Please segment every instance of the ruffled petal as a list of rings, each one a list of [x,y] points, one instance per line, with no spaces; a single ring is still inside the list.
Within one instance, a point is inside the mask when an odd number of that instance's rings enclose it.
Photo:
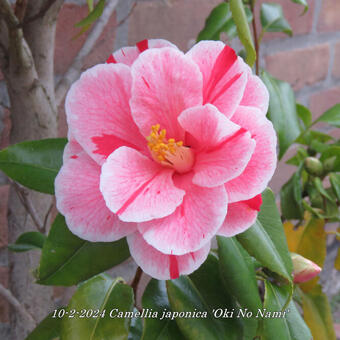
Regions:
[[[255,75],[250,75],[245,89],[243,97],[241,101],[240,105],[245,106],[252,106],[257,108],[261,110],[264,115],[267,113],[269,101],[269,94],[267,88],[259,77]]]
[[[182,275],[187,275],[199,268],[202,263],[206,260],[210,250],[210,242],[200,249],[195,252],[193,252],[179,256],[173,255],[167,255],[158,251],[146,242],[143,238],[140,233],[137,232],[128,236],[127,239],[131,255],[144,272],[154,278],[161,280],[175,279]]]
[[[112,153],[102,167],[100,182],[100,188],[109,209],[118,215],[121,220],[128,222],[142,222],[167,216],[174,212],[177,206],[181,205],[185,192],[175,187],[172,178],[173,174],[173,170],[162,167],[134,149],[126,147],[121,147]]]
[[[136,223],[126,223],[119,220],[117,216],[110,211],[107,207],[100,191],[99,190],[100,166],[94,161],[84,152],[80,152],[69,158],[65,162],[55,180],[55,190],[57,206],[58,210],[65,216],[68,227],[74,234],[82,238],[94,242],[103,241],[112,242],[136,231]]]
[[[177,140],[183,140],[184,136],[184,132],[178,123],[177,118],[182,111],[190,107],[202,104],[202,76],[197,66],[190,58],[186,57],[183,53],[172,48],[163,48],[159,49],[151,49],[144,52],[140,56],[134,63],[131,69],[133,79],[132,92],[132,97],[130,103],[133,117],[141,132],[145,137],[150,134],[151,126],[157,124],[166,129],[168,138],[173,138]]]
[[[205,104],[207,105],[195,107],[184,110],[178,118],[178,120],[183,129],[187,132],[186,144],[195,149],[197,152],[203,150],[210,150],[218,145],[228,138],[235,134],[241,127],[232,122],[219,112],[216,107],[210,104]]]
[[[230,203],[249,199],[257,195],[263,191],[274,174],[277,162],[276,147],[277,140],[275,131],[272,124],[263,114],[259,109],[248,107],[244,107],[240,106],[235,114],[232,118],[232,121],[241,126],[250,132],[252,137],[256,142],[256,146],[253,154],[247,166],[240,176],[226,183],[226,187]]]
[[[100,64],[84,72],[79,80],[75,82],[68,93],[66,100],[66,111],[69,128],[72,134],[78,142],[85,150],[88,154],[100,164],[117,148],[124,145],[137,148],[146,152],[146,141],[140,133],[131,116],[129,105],[131,86],[131,76],[129,67],[122,64]]]
[[[201,41],[192,48],[187,54],[199,67],[203,76],[203,103],[209,103],[213,104],[225,115],[229,118],[233,115],[243,96],[250,72],[249,68],[244,62],[242,58],[237,56],[234,50],[221,42],[211,41]]]
[[[186,193],[182,203],[173,214],[161,219],[157,219],[147,222],[138,224],[138,229],[141,233],[147,242],[162,253],[176,255],[183,255],[190,252],[196,251],[210,241],[220,227],[224,220],[227,212],[227,196],[223,185],[213,188],[203,188],[192,184],[192,175],[188,174],[186,175],[178,175],[174,177],[174,182],[177,187],[183,189]]]
[[[124,47],[111,54],[109,58],[107,59],[107,63],[122,63],[131,66],[133,63],[142,52],[148,49],[153,48],[171,47],[177,49],[175,45],[168,41],[163,39],[150,39],[141,41],[132,47]]]
[[[245,201],[236,202],[228,205],[228,213],[225,220],[222,225],[217,234],[224,236],[231,237],[238,234],[243,232],[253,225],[256,220],[258,212],[262,203],[262,199],[261,195],[257,195],[252,199]]]

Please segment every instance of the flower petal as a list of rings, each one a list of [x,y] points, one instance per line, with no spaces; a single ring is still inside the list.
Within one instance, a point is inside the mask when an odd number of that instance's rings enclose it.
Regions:
[[[82,238],[93,242],[102,241],[108,242],[117,240],[135,231],[136,227],[136,223],[126,223],[119,220],[117,216],[110,211],[107,207],[100,191],[99,190],[100,166],[94,161],[84,152],[80,152],[74,157],[69,158],[64,164],[56,178],[55,183],[55,188],[57,207],[60,212],[65,216],[68,227],[74,234]]]
[[[172,48],[162,48],[160,49],[151,49],[144,52],[140,56],[134,63],[131,69],[133,79],[132,92],[132,97],[130,103],[133,117],[141,132],[144,136],[148,136],[152,125],[158,124],[167,130],[167,137],[183,141],[184,133],[177,120],[178,115],[186,108],[202,104],[202,76],[197,66],[190,58],[186,57],[183,53]]]
[[[167,255],[160,252],[147,243],[143,238],[140,233],[137,232],[128,236],[127,239],[131,255],[144,272],[154,278],[161,280],[175,279],[182,275],[187,275],[199,268],[202,263],[206,260],[210,250],[210,241],[203,247],[195,252],[193,252],[179,256],[173,255]]]
[[[187,54],[199,67],[203,75],[203,93],[204,103],[209,103],[213,104],[225,115],[229,118],[233,115],[243,96],[244,90],[247,84],[248,76],[251,72],[249,68],[244,62],[241,57],[238,57],[233,49],[221,42],[209,41],[201,41],[192,48]]]
[[[192,174],[174,176],[175,185],[185,191],[183,202],[176,210],[173,214],[161,219],[157,219],[143,223],[138,223],[138,229],[148,243],[161,252],[166,254],[181,255],[197,250],[205,245],[214,236],[224,220],[227,212],[227,196],[223,185],[213,188],[203,188],[192,184]]]
[[[147,49],[154,48],[171,47],[177,49],[175,45],[168,41],[163,39],[150,39],[148,40],[144,40],[136,44],[136,46],[130,47],[124,47],[120,49],[115,52],[108,58],[107,63],[122,63],[131,66],[133,63],[142,52]]]
[[[238,234],[243,232],[255,223],[258,212],[262,203],[261,195],[257,195],[252,199],[245,201],[236,202],[228,205],[228,212],[225,220],[218,232],[218,234],[223,236],[230,237]]]
[[[173,174],[173,170],[162,167],[134,149],[126,147],[121,147],[112,153],[102,167],[100,183],[100,188],[109,209],[118,215],[121,220],[128,222],[142,222],[167,216],[174,212],[177,206],[181,205],[185,192],[175,187],[172,178]]]
[[[189,108],[182,112],[178,118],[179,123],[186,132],[190,134],[186,140],[186,144],[198,151],[199,150],[209,150],[218,145],[226,139],[230,137],[240,129],[240,126],[232,122],[219,112],[216,107],[210,104],[205,104],[207,105]]]
[[[82,74],[81,78],[73,84],[66,98],[66,110],[68,123],[72,134],[75,138],[88,154],[100,164],[117,148],[123,145],[135,147],[141,149],[146,148],[146,142],[132,119],[129,107],[131,80],[130,70],[128,66],[121,64],[102,64],[93,67]]]
[[[263,114],[267,113],[269,101],[269,94],[267,88],[259,77],[255,75],[250,75],[245,89],[243,97],[241,101],[240,105],[245,106],[252,106],[257,108],[261,110]]]
[[[240,106],[232,118],[232,121],[241,126],[250,132],[252,137],[256,142],[255,150],[247,166],[240,176],[226,183],[226,187],[230,203],[249,199],[257,195],[263,191],[272,177],[275,170],[277,161],[276,148],[277,138],[272,124],[263,114],[260,110],[252,107],[246,107]]]

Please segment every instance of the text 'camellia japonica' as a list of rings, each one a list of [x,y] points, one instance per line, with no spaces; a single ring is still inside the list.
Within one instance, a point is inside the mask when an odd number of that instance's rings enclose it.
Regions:
[[[69,141],[64,152],[64,162],[55,182],[57,206],[66,219],[67,225],[74,234],[89,241],[114,241],[126,236],[132,257],[146,273],[158,279],[170,279],[193,272],[203,263],[209,253],[211,239],[216,235],[232,236],[244,231],[254,223],[262,201],[260,195],[272,177],[276,164],[276,136],[271,122],[265,117],[268,106],[268,92],[261,81],[232,49],[221,42],[201,41],[185,54],[172,44],[164,40],[145,40],[132,47],[123,48],[111,55],[105,64],[97,65],[87,70],[71,88],[66,98],[66,111],[69,130]]]

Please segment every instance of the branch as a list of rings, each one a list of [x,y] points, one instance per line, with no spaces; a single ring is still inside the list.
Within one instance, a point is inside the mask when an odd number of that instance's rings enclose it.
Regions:
[[[98,39],[102,33],[109,20],[117,5],[120,0],[110,0],[106,6],[101,16],[97,21],[94,26],[87,38],[84,44],[75,58],[72,64],[59,82],[56,88],[56,101],[58,107],[63,99],[71,84],[79,77],[84,60],[91,51],[95,45]]]
[[[37,321],[34,318],[27,310],[14,296],[11,291],[6,288],[1,284],[0,285],[0,295],[2,295],[14,308],[23,317],[28,320],[35,326],[37,325]]]
[[[24,19],[24,24],[26,24],[34,21],[40,18],[43,18],[46,13],[48,12],[51,7],[57,0],[47,0],[36,14],[31,16]]]
[[[17,28],[19,24],[18,18],[15,15],[10,4],[7,0],[0,0],[0,14],[7,23],[8,27],[14,29],[12,28]]]
[[[13,184],[15,190],[22,204],[26,210],[27,212],[31,217],[39,232],[44,233],[45,231],[44,225],[41,220],[36,211],[30,199],[29,198],[27,190],[23,187],[17,183],[10,179],[9,180],[11,184]]]
[[[143,272],[141,268],[139,266],[136,271],[135,276],[131,284],[132,289],[133,289],[135,300],[136,301],[138,285],[142,276]]]

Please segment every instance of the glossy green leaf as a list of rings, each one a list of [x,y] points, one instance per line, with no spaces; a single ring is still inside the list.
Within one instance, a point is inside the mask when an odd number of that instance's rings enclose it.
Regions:
[[[266,189],[262,195],[263,202],[257,220],[254,225],[245,232],[237,235],[237,239],[248,253],[255,258],[264,266],[283,277],[286,281],[291,282],[292,278],[291,274],[293,269],[290,255],[288,249],[283,227],[279,213],[276,204],[274,194],[270,189]]]
[[[105,5],[105,0],[100,0],[86,18],[83,19],[79,22],[75,24],[75,27],[81,27],[88,26],[92,24],[102,15]]]
[[[302,204],[302,194],[301,175],[303,167],[301,163],[299,167],[289,180],[282,187],[280,193],[280,199],[282,215],[287,219],[302,219],[304,210]]]
[[[181,333],[175,321],[167,318],[162,318],[164,310],[170,311],[170,306],[169,301],[167,295],[166,285],[165,281],[160,281],[152,279],[146,288],[142,298],[142,305],[144,309],[151,309],[159,314],[157,318],[145,318],[145,324],[143,333],[142,340],[155,339],[169,340],[176,339],[180,340],[185,338]]]
[[[209,308],[207,300],[205,301],[189,277],[183,276],[175,280],[166,281],[167,291],[172,311],[181,312],[196,312],[196,316],[199,311],[204,317],[199,318],[179,317],[175,319],[178,326],[185,338],[189,340],[204,340],[237,339],[238,337],[234,329],[227,330],[219,321],[214,318],[212,312]]]
[[[305,145],[309,145],[314,141],[318,141],[323,143],[329,141],[333,139],[330,135],[317,131],[313,130],[308,130],[302,134],[296,139],[296,143],[302,144]]]
[[[286,164],[295,165],[295,166],[299,166],[303,160],[307,157],[308,157],[308,153],[307,152],[304,148],[300,147],[298,147],[297,152],[295,155],[288,160],[287,159]]]
[[[320,159],[323,163],[326,160],[331,158],[334,157],[334,160],[332,161],[333,165],[332,166],[332,170],[336,172],[340,172],[340,146],[336,145],[331,145],[321,153],[321,155]]]
[[[38,276],[38,283],[45,285],[53,285],[70,286],[83,281],[97,274],[109,269],[122,262],[130,256],[128,247],[125,238],[115,242],[90,242],[79,238],[70,232],[66,225],[64,217],[60,214],[56,217],[42,251]]]
[[[197,42],[203,40],[220,40],[220,35],[223,31],[227,34],[229,39],[234,39],[237,35],[237,29],[231,14],[230,7],[229,3],[223,2],[214,8],[206,19],[204,28],[200,32],[197,38]],[[245,8],[248,23],[252,21],[252,14],[248,7]]]
[[[308,10],[309,7],[308,6],[307,0],[290,0],[293,2],[297,4],[299,4],[305,7],[304,8],[303,14],[305,14]]]
[[[139,340],[142,338],[143,328],[143,319],[140,317],[134,317],[131,319],[131,323],[130,325],[128,339],[126,340]],[[134,309],[134,313],[137,313],[138,311],[135,307]]]
[[[221,274],[226,288],[231,294],[235,296],[241,307],[246,308],[254,312],[258,309],[262,308],[262,303],[259,295],[257,283],[255,275],[255,269],[252,261],[250,257],[235,238],[228,238],[221,236],[217,236],[219,260]]]
[[[92,278],[81,285],[71,299],[67,308],[68,314],[63,317],[61,328],[61,338],[69,340],[106,340],[127,339],[129,332],[129,328],[131,317],[119,317],[119,312],[124,313],[128,312],[132,316],[134,302],[133,291],[131,287],[125,284],[120,282],[120,279],[113,279],[106,275],[102,274]],[[91,317],[81,317],[81,310],[92,311]],[[79,313],[75,313],[74,317],[70,317],[72,314],[72,309]]]
[[[313,290],[307,293],[299,292],[302,296],[304,318],[312,333],[313,339],[320,340],[335,340],[336,338],[334,330],[332,317],[331,310],[328,300],[327,296],[322,292],[320,284],[313,288]]]
[[[60,334],[61,324],[62,319],[57,317],[53,318],[52,315],[53,317],[54,312],[52,312],[44,319],[40,322],[37,326],[28,336],[25,340],[54,340],[58,338],[59,338]]]
[[[302,104],[296,103],[296,108],[298,117],[301,119],[304,125],[304,128],[306,128],[310,126],[312,122],[312,114],[310,110]]]
[[[233,19],[236,25],[239,39],[245,48],[247,56],[246,59],[247,64],[252,67],[256,59],[256,53],[247,19],[247,17],[244,6],[241,0],[230,0],[230,7],[232,14]]]
[[[315,122],[325,122],[331,125],[336,127],[340,127],[340,104],[337,104],[331,108],[321,115]]]
[[[93,0],[87,0],[87,4],[90,12],[91,11],[94,9],[94,5]]]
[[[295,98],[293,90],[289,84],[281,81],[273,77],[267,72],[263,71],[261,77],[265,84],[270,94],[268,117],[271,120],[278,135],[280,152],[279,150],[279,158],[280,160],[288,148],[300,134],[299,122],[296,110]]]
[[[260,16],[263,32],[283,32],[291,36],[292,34],[292,30],[289,24],[286,20],[283,13],[282,8],[280,4],[272,3],[262,3],[261,7]]]
[[[266,340],[280,339],[291,340],[309,340],[313,338],[309,330],[297,309],[293,301],[290,301],[287,307],[283,310],[285,306],[286,302],[290,295],[290,286],[277,286],[265,280],[265,290],[264,305],[265,313],[269,313],[268,317],[264,317],[263,328],[263,339]],[[286,314],[282,313],[286,311]]]
[[[340,203],[340,175],[335,173],[331,173],[329,174],[329,178],[331,185],[332,189],[338,200]]]
[[[323,184],[320,178],[319,177],[315,177],[313,182],[315,186],[315,187],[319,192],[321,195],[325,197],[331,201],[333,201],[333,197],[327,192],[323,186]]]
[[[23,142],[18,144],[12,145],[7,148],[0,151],[0,169],[9,177],[23,185],[29,188],[43,193],[54,194],[54,180],[62,164],[63,150],[68,140],[61,138],[57,139],[49,139]]]
[[[207,260],[201,265],[199,269],[193,272],[190,276],[191,280],[208,306],[209,310],[226,309],[230,310],[237,309],[237,305],[236,300],[233,296],[231,291],[225,287],[222,278],[220,274],[219,261],[215,255],[209,254]],[[242,324],[241,319],[233,318],[220,318],[215,321],[220,323],[221,327],[226,329],[227,333],[231,329],[241,337],[242,335],[242,328],[244,328],[244,340],[253,338],[250,337],[256,332],[257,322],[248,324]]]
[[[23,252],[35,249],[42,249],[47,236],[39,232],[27,232],[20,235],[14,244],[9,244],[8,247],[11,251],[16,252]]]

